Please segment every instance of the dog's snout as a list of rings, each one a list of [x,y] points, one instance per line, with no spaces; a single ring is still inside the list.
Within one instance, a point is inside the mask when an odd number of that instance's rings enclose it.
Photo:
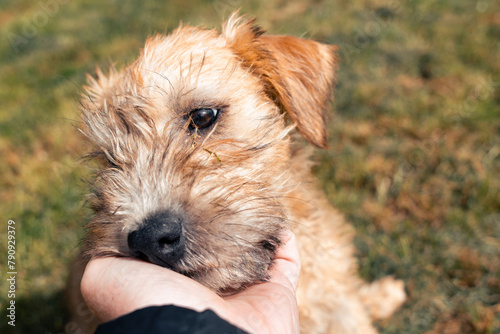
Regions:
[[[183,229],[184,219],[181,215],[168,211],[161,211],[150,215],[144,220],[142,225],[136,230],[129,233],[128,238],[128,245],[131,251],[140,257],[144,257],[151,262],[166,267],[172,268],[183,256],[185,252],[185,239]]]

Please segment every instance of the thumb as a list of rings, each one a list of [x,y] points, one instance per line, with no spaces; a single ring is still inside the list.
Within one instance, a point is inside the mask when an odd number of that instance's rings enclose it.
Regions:
[[[301,266],[301,264],[296,237],[289,229],[284,233],[283,240],[284,244],[279,248],[273,266],[270,271],[271,278],[269,282],[273,282],[281,284],[295,292],[297,288]]]

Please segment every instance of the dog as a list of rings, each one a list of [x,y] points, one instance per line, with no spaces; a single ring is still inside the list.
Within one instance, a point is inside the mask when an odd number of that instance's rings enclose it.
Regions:
[[[72,272],[69,287],[73,320],[71,328],[90,332],[96,324],[79,295],[79,284],[86,262],[93,257],[120,256],[139,258],[173,270],[192,278],[221,295],[228,295],[267,280],[283,230],[290,229],[297,235],[302,264],[298,293],[301,333],[377,333],[371,320],[389,317],[405,300],[404,283],[389,276],[368,285],[359,278],[352,240],[353,230],[315,187],[310,171],[309,151],[294,140],[300,135],[316,148],[327,148],[327,114],[335,79],[337,47],[302,38],[266,34],[254,21],[235,13],[223,24],[221,32],[182,25],[168,36],[160,35],[149,38],[138,59],[122,71],[111,69],[106,76],[98,69],[96,78],[90,77],[82,103],[82,133],[97,149],[91,156],[98,158],[101,167],[92,183],[92,207],[95,214],[89,223],[80,258]]]

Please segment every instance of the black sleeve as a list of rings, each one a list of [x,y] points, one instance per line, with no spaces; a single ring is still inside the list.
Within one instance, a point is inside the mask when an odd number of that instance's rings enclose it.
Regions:
[[[149,307],[135,311],[108,322],[101,324],[96,330],[95,334],[135,334],[142,333],[155,334],[159,333],[166,334],[248,334],[248,333],[232,325],[226,321],[220,318],[217,314],[210,310],[206,310],[200,313],[193,310],[170,305]]]

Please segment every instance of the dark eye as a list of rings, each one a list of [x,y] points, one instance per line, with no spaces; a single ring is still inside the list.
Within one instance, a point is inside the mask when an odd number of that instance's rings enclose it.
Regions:
[[[219,113],[219,110],[214,108],[202,108],[200,109],[196,109],[190,112],[189,116],[191,121],[191,126],[198,129],[203,129],[212,126],[215,122]]]

